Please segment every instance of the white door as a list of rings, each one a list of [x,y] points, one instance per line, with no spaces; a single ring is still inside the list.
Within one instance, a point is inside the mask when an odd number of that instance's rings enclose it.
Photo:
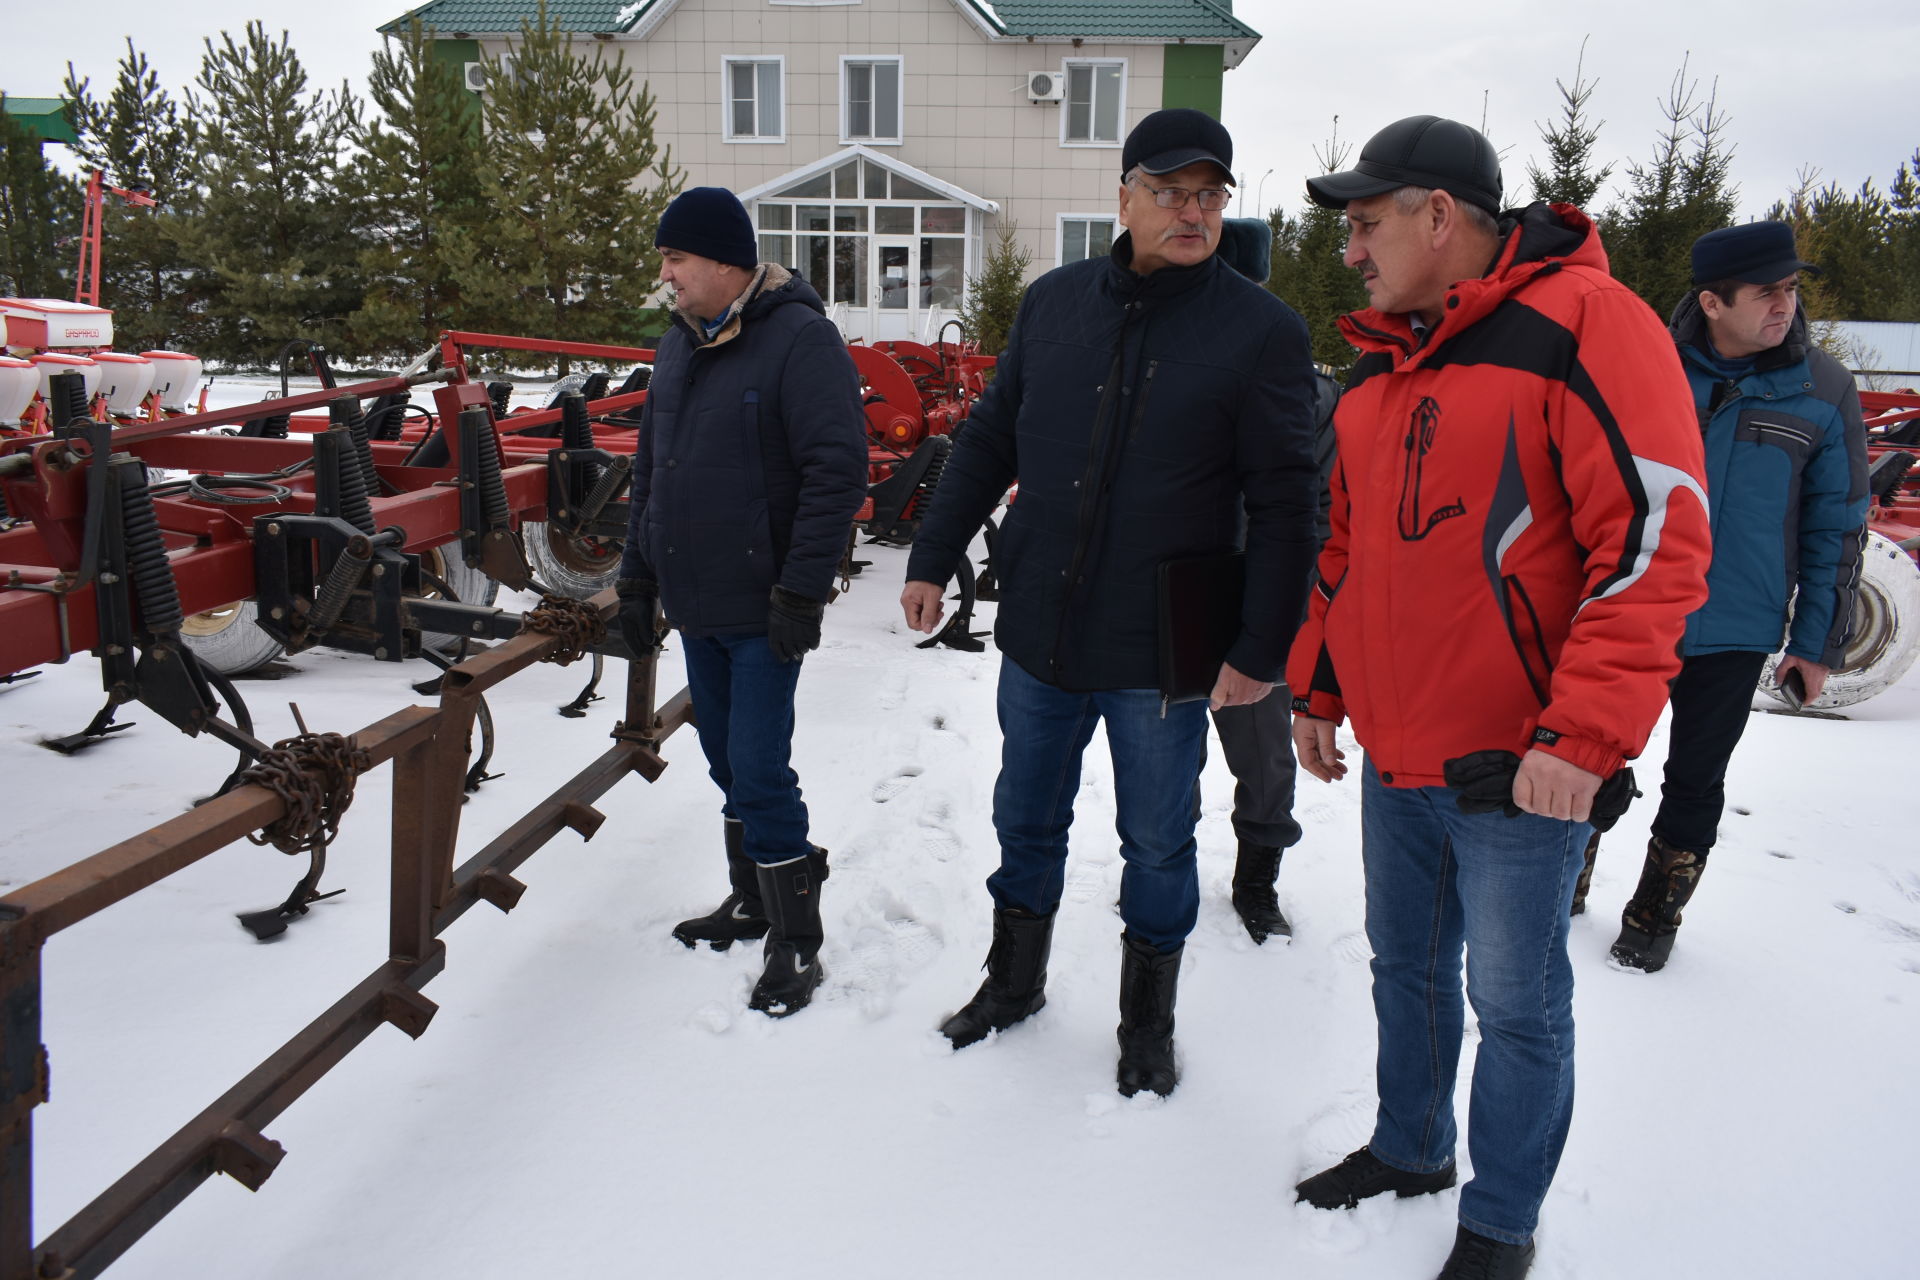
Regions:
[[[874,315],[874,337],[880,340],[909,338],[915,335],[919,312],[919,294],[916,244],[911,238],[887,239],[875,237],[873,251],[874,256],[870,278],[872,282]]]

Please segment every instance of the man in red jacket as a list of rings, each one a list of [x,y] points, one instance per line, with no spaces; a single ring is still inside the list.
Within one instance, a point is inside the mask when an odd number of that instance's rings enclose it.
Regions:
[[[1455,1185],[1453,1091],[1463,1033],[1462,954],[1481,1036],[1470,1096],[1473,1177],[1459,1194],[1459,1234],[1441,1277],[1521,1277],[1533,1261],[1533,1229],[1567,1135],[1573,1092],[1573,1034],[1567,914],[1591,826],[1617,816],[1632,785],[1623,765],[1640,752],[1665,702],[1686,617],[1703,599],[1709,544],[1701,446],[1685,378],[1661,322],[1610,275],[1593,224],[1572,206],[1541,204],[1501,213],[1498,159],[1485,137],[1461,123],[1422,115],[1393,123],[1368,142],[1355,169],[1308,181],[1316,202],[1345,209],[1351,234],[1345,260],[1361,273],[1373,305],[1341,322],[1361,354],[1338,409],[1330,537],[1319,562],[1319,583],[1288,663],[1300,767],[1328,783],[1345,774],[1335,726],[1348,717],[1363,749],[1363,849],[1378,1042],[1376,1127],[1367,1146],[1297,1186],[1300,1199],[1322,1208],[1350,1207],[1369,1195],[1433,1193]]]

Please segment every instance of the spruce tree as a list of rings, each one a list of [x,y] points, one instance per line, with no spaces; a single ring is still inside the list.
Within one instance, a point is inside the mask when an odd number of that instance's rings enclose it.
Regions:
[[[61,298],[72,294],[71,269],[76,256],[75,243],[83,194],[78,186],[48,165],[42,153],[40,136],[7,113],[4,93],[0,93],[0,295]]]
[[[192,338],[202,356],[257,365],[269,363],[286,342],[301,338],[331,344],[344,335],[347,318],[359,309],[361,292],[350,206],[338,191],[340,152],[357,120],[358,105],[347,88],[307,93],[308,76],[283,31],[277,41],[255,20],[240,41],[223,32],[219,44],[206,40],[203,65],[187,100],[198,137],[194,189],[183,201],[185,217],[171,222],[182,255],[190,262],[203,299],[202,324]]]
[[[102,208],[101,304],[114,310],[117,344],[125,350],[175,346],[190,323],[191,302],[180,257],[167,221],[185,216],[179,206],[191,182],[192,134],[189,123],[148,62],[129,39],[111,93],[103,104],[91,95],[90,79],[80,77],[69,63],[64,88],[76,134],[75,155],[87,168],[101,170],[108,186],[145,192],[157,202],[154,207],[133,207],[109,196]]]
[[[1598,83],[1583,79],[1585,41],[1583,37],[1572,87],[1557,79],[1555,83],[1561,97],[1561,120],[1553,127],[1537,126],[1547,147],[1548,165],[1544,170],[1537,164],[1529,163],[1528,180],[1535,200],[1570,204],[1587,212],[1613,169],[1612,163],[1593,170],[1594,152],[1603,121],[1593,123],[1587,114],[1587,105]]]
[[[1690,253],[1693,242],[1706,232],[1730,225],[1737,205],[1737,191],[1727,183],[1733,149],[1725,137],[1728,120],[1717,104],[1717,83],[1702,103],[1684,61],[1661,108],[1665,121],[1650,163],[1628,162],[1629,191],[1623,203],[1610,209],[1601,224],[1612,273],[1664,317],[1669,314],[1691,283]]]
[[[1815,170],[1803,170],[1794,193],[1768,210],[1768,218],[1793,225],[1799,257],[1818,266],[1820,272],[1803,275],[1799,292],[1808,315],[1815,320],[1890,320],[1894,281],[1886,248],[1892,211],[1887,199],[1870,180],[1852,195],[1833,183],[1817,189]]]
[[[485,219],[481,173],[490,161],[481,144],[479,103],[450,66],[432,55],[431,38],[416,18],[405,33],[375,52],[369,76],[369,95],[379,114],[352,132],[357,153],[345,172],[345,189],[358,210],[362,244],[358,267],[366,292],[351,322],[351,341],[356,352],[396,357],[412,356],[431,344],[441,330],[460,327],[461,296],[448,255],[448,237],[453,228],[474,228]]]
[[[1339,330],[1338,317],[1369,305],[1367,295],[1358,273],[1343,262],[1347,236],[1344,212],[1308,202],[1296,218],[1278,207],[1267,215],[1273,234],[1271,269],[1266,287],[1295,309],[1308,324],[1314,359],[1343,375],[1358,355]],[[1340,170],[1351,147],[1339,141],[1335,116],[1333,132],[1326,144],[1314,149],[1322,174]]]
[[[964,337],[976,343],[981,354],[996,355],[1003,353],[1026,288],[1026,271],[1031,262],[1031,253],[1017,238],[1017,224],[1009,222],[1000,229],[994,250],[988,255],[981,274],[972,278],[959,316]]]
[[[488,162],[481,170],[487,220],[452,230],[446,252],[468,322],[494,331],[591,342],[637,342],[658,324],[650,300],[657,286],[658,258],[652,239],[661,214],[685,178],[655,137],[655,100],[643,84],[636,89],[629,69],[596,46],[582,56],[542,1],[535,19],[525,22],[510,55],[484,59],[483,121]]]
[[[1887,255],[1894,285],[1887,309],[1888,318],[1905,322],[1920,322],[1920,147],[1909,160],[1901,162],[1888,193],[1889,206]]]

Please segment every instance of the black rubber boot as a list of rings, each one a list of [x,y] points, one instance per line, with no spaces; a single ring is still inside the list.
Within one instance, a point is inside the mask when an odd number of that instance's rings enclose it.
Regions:
[[[1291,924],[1280,910],[1274,888],[1283,852],[1282,848],[1256,845],[1243,840],[1239,844],[1232,884],[1232,903],[1249,935],[1256,944],[1263,944],[1268,937],[1291,938]]]
[[[1697,887],[1708,854],[1673,848],[1657,835],[1650,840],[1639,884],[1623,911],[1621,932],[1611,948],[1611,957],[1620,965],[1652,973],[1664,967],[1672,950],[1684,908]]]
[[[727,951],[734,942],[760,939],[767,933],[768,925],[757,880],[756,864],[743,853],[743,825],[738,819],[726,819],[723,824],[730,893],[714,911],[709,914],[680,922],[672,930],[672,936],[690,949],[700,942],[707,942],[713,950]],[[813,845],[812,861],[816,880],[824,881],[828,876],[827,850]]]
[[[824,973],[817,956],[824,937],[820,915],[820,885],[813,856],[800,856],[781,863],[757,866],[758,885],[770,926],[764,946],[765,968],[751,995],[748,1007],[777,1018],[793,1015],[808,1004]]]
[[[1319,1209],[1352,1209],[1362,1200],[1392,1191],[1400,1198],[1436,1193],[1454,1186],[1457,1180],[1457,1168],[1451,1161],[1442,1169],[1429,1173],[1412,1173],[1387,1165],[1372,1153],[1369,1147],[1362,1147],[1335,1165],[1296,1184],[1296,1202],[1305,1202]]]
[[[1127,933],[1122,936],[1123,947],[1120,1001],[1121,1020],[1116,1034],[1121,1048],[1116,1078],[1120,1094],[1131,1097],[1143,1090],[1166,1097],[1179,1083],[1173,1043],[1178,976],[1185,946],[1165,953]]]
[[[672,930],[673,937],[691,949],[699,942],[707,942],[714,950],[725,951],[736,941],[754,940],[764,936],[769,926],[762,905],[754,864],[743,852],[743,825],[738,819],[725,819],[723,828],[730,892],[720,905],[709,914],[680,922]]]
[[[985,966],[988,975],[972,999],[939,1027],[956,1050],[970,1046],[996,1031],[1003,1031],[1041,1009],[1046,1003],[1044,990],[1055,912],[1039,915],[1017,908],[995,910],[993,938]]]
[[[1519,1280],[1527,1274],[1535,1255],[1535,1245],[1530,1241],[1524,1245],[1514,1245],[1481,1236],[1462,1226],[1457,1228],[1456,1242],[1436,1280]]]
[[[1584,864],[1577,881],[1570,909],[1570,916],[1577,916],[1584,913],[1596,862],[1601,833],[1596,830],[1591,836],[1584,852]]]

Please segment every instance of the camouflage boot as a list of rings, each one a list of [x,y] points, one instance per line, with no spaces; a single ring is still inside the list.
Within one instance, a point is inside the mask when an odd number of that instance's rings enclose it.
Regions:
[[[1639,884],[1623,911],[1623,927],[1610,952],[1613,959],[1623,966],[1655,973],[1664,966],[1672,950],[1675,934],[1682,921],[1682,911],[1694,892],[1708,854],[1675,848],[1655,835],[1650,841]]]
[[[1584,913],[1594,871],[1601,834],[1596,830],[1592,835],[1585,849],[1583,868],[1578,878],[1571,904],[1570,916],[1577,916]]]

